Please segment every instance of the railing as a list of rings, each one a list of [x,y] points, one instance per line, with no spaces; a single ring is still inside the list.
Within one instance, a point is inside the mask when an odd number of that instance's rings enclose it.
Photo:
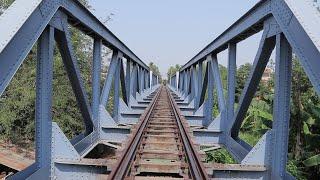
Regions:
[[[135,119],[140,112],[131,108],[143,108],[136,103],[153,92],[158,83],[158,77],[152,73],[147,65],[97,19],[92,13],[76,0],[32,0],[28,1],[22,0],[17,0],[0,16],[0,95],[3,93],[18,69],[25,59],[32,48],[37,43],[37,50],[36,115],[36,163],[13,177],[19,179],[57,176],[65,178],[72,177],[72,173],[64,173],[58,170],[55,162],[59,162],[69,167],[73,166],[71,161],[79,163],[80,157],[84,154],[98,142],[107,138],[116,140],[119,136],[123,138],[124,134],[122,130],[116,138],[105,134],[109,133],[118,134],[111,130],[106,130],[107,127],[116,128],[119,123],[124,123],[128,119]],[[65,137],[58,126],[52,122],[52,104],[53,60],[55,43],[56,42],[80,109],[85,124],[85,132],[70,141]],[[77,59],[72,46],[69,26],[74,27],[93,39],[92,102],[90,103],[84,87]],[[112,50],[112,56],[103,88],[100,90],[102,50],[103,45]],[[106,106],[109,102],[109,96],[113,88],[113,111],[111,115],[106,111]],[[87,163],[87,168],[76,168],[74,173],[81,171],[95,177],[90,171],[91,166]],[[132,110],[132,114],[124,114]]]
[[[320,49],[318,41],[319,37],[318,29],[311,25],[320,20],[319,16],[312,16],[316,19],[309,19],[315,10],[304,1],[277,0],[273,1],[261,1],[213,41],[186,63],[180,70],[178,79],[176,82],[177,75],[170,77],[170,87],[181,98],[181,105],[189,119],[190,123],[196,123],[201,116],[201,125],[207,129],[207,133],[198,140],[207,143],[222,143],[239,163],[244,164],[264,165],[270,167],[271,179],[293,178],[286,171],[290,113],[290,100],[291,86],[292,52],[297,55],[316,91],[320,94]],[[275,92],[273,108],[273,122],[272,129],[263,136],[255,147],[250,146],[239,137],[240,128],[256,91],[273,50],[276,49]],[[235,80],[237,57],[237,44],[249,37],[262,31],[262,36],[249,77],[243,91],[236,110],[234,110],[235,104]],[[225,97],[220,75],[218,54],[224,50],[228,50],[228,70],[227,93]],[[214,99],[213,94],[216,89],[219,113],[218,117],[212,117]],[[222,132],[215,139],[211,139],[207,134],[212,131]],[[319,7],[319,2],[314,2]]]

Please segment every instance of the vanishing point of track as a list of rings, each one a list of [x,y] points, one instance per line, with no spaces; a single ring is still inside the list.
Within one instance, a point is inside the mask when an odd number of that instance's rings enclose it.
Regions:
[[[208,179],[208,176],[195,147],[192,142],[188,129],[181,118],[180,111],[174,101],[174,99],[167,87],[161,86],[153,98],[151,103],[143,115],[141,116],[140,121],[133,131],[131,137],[122,152],[116,165],[112,169],[112,173],[107,177],[110,179],[134,179],[154,179],[159,178],[182,179]]]

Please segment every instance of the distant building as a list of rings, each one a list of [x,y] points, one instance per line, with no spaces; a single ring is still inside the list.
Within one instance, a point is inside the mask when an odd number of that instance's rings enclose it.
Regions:
[[[273,71],[273,69],[268,67],[267,67],[264,72],[262,77],[261,81],[265,83],[266,82],[270,81],[272,77]]]

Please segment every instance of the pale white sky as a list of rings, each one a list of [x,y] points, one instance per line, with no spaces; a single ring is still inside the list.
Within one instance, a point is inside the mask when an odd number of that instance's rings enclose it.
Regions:
[[[189,0],[163,0],[159,1],[143,0],[138,0],[134,1],[130,0],[104,1],[106,0],[88,0],[93,9],[93,13],[99,18],[104,19],[111,13],[113,13],[112,20],[108,22],[107,27],[119,38],[139,57],[147,64],[152,61],[159,66],[161,72],[164,76],[171,65],[179,64],[183,65],[208,44],[257,3],[259,0],[225,0],[221,1],[213,0],[203,0],[199,1]],[[252,62],[256,52],[260,36],[259,34],[238,45],[238,65],[248,62]],[[222,53],[218,55],[220,64],[226,65],[226,53]]]

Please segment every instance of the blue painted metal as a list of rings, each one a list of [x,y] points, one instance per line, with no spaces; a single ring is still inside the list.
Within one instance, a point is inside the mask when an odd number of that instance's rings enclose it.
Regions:
[[[217,57],[216,55],[212,56],[212,59],[211,63],[213,74],[214,80],[216,87],[218,98],[218,102],[219,110],[222,111],[225,109],[225,101],[223,91],[223,87],[220,75],[219,67]]]
[[[113,107],[113,118],[118,124],[119,118],[119,106],[120,90],[120,69],[122,65],[122,60],[119,60],[117,63],[116,72],[115,70],[115,75],[113,83],[114,83],[113,90],[114,90]]]
[[[100,99],[100,95],[101,87],[100,89],[101,71],[101,58],[102,40],[97,38],[95,39],[94,40],[93,57],[93,61],[92,80],[92,112],[93,118],[95,122],[95,126],[97,129],[97,124],[98,120],[97,120],[99,112]]]
[[[112,81],[116,72],[117,72],[118,65],[120,60],[119,59],[123,56],[121,52],[117,51],[116,51],[114,52],[113,52],[110,65],[109,66],[108,72],[103,89],[102,91],[100,103],[104,105],[105,107],[108,103],[108,100],[110,92],[112,85]]]
[[[71,83],[74,94],[76,94],[76,97],[80,111],[84,120],[85,130],[85,135],[86,135],[90,134],[93,130],[94,127],[93,124],[91,108],[89,102],[86,92],[84,88],[83,81],[81,76],[79,67],[75,56],[73,51],[73,47],[71,43],[71,37],[68,26],[66,14],[61,19],[61,26],[62,24],[63,31],[57,30],[55,32],[55,39],[57,43],[60,52],[64,65],[66,68],[69,79]]]
[[[207,58],[207,63],[208,69],[207,74],[208,72],[208,88],[207,93],[208,91],[208,96],[205,105],[205,120],[203,121],[203,125],[204,127],[208,127],[212,121],[213,102],[214,100],[213,93],[214,89],[214,85],[213,70],[212,63],[213,59],[212,56],[209,55]]]
[[[239,102],[239,106],[236,113],[234,118],[232,124],[231,134],[233,138],[237,137],[242,123],[250,104],[255,92],[256,92],[258,85],[268,62],[272,52],[275,45],[275,37],[273,37],[267,38],[269,30],[269,26],[266,26],[260,42],[260,45],[256,56],[247,82],[243,91]]]
[[[236,56],[236,44],[230,42],[228,52],[229,53],[228,62],[228,87],[227,106],[227,121],[230,122],[232,121],[234,114],[235,93],[236,79]]]
[[[272,179],[284,179],[286,174],[286,168],[288,153],[287,155],[288,147],[289,126],[290,116],[291,78],[292,60],[292,52],[291,47],[287,40],[283,34],[278,34],[276,38],[276,61],[275,84],[275,89],[273,113],[273,126],[274,146],[276,147],[273,152],[272,159],[272,167],[275,167],[272,171]]]
[[[130,127],[118,124],[135,124],[146,107],[139,103],[148,103],[144,99],[158,88],[159,79],[137,56],[80,3],[75,0],[31,0],[26,3],[22,0],[17,0],[0,18],[0,95],[4,92],[19,67],[38,39],[36,118],[36,163],[25,170],[9,178],[14,179],[69,179],[93,179],[105,173],[105,165],[87,161],[85,157],[98,143],[109,142],[123,143],[130,132]],[[258,3],[242,17],[183,66],[178,73],[169,78],[168,85],[179,97],[177,102],[190,124],[203,128],[194,130],[195,140],[201,144],[219,143],[224,145],[242,167],[250,165],[265,167],[256,172],[240,168],[235,170],[214,170],[216,178],[253,179],[294,179],[286,171],[290,110],[292,50],[297,55],[305,71],[318,94],[320,94],[320,56],[319,5],[318,1],[309,2],[292,0],[263,0]],[[252,147],[238,137],[241,125],[274,47],[276,47],[276,62],[275,93],[272,130],[266,132],[256,145]],[[67,139],[57,124],[51,122],[53,57],[54,40],[56,41],[81,112],[86,129],[83,133],[71,140]],[[238,43],[263,30],[263,33],[253,67],[240,99],[238,109],[234,111],[235,98],[236,48]],[[92,105],[90,106],[70,39],[69,25],[79,29],[94,39],[92,79]],[[224,96],[219,69],[218,53],[228,49],[229,54],[228,63],[228,95]],[[101,55],[101,45],[109,47],[113,53],[103,88],[100,93]],[[212,117],[214,87],[216,91],[220,114],[216,117]],[[108,103],[113,103],[112,117],[106,109]],[[113,102],[108,102],[111,89],[115,90]],[[203,66],[206,66],[205,76],[203,78]]]
[[[184,102],[177,102],[189,123],[194,126],[202,125],[202,130],[193,130],[196,141],[201,144],[219,143],[224,145],[227,149],[240,164],[245,165],[266,166],[265,173],[243,174],[239,176],[230,172],[228,178],[243,179],[294,179],[286,170],[288,145],[290,110],[291,75],[292,51],[297,55],[305,71],[318,94],[320,94],[320,64],[316,62],[320,57],[320,31],[316,28],[320,22],[317,2],[312,2],[289,0],[265,0],[258,3],[242,17],[184,65],[180,70],[179,85],[178,90],[171,86],[172,91],[178,95]],[[240,128],[272,52],[276,46],[275,97],[273,111],[273,128],[264,135],[253,148],[238,137]],[[237,43],[261,31],[263,33],[250,75],[243,90],[237,110],[234,110],[235,98],[235,85]],[[220,76],[217,54],[228,49],[228,95],[224,97]],[[220,115],[212,119],[213,93],[215,87],[217,93]],[[207,61],[207,66],[203,84],[193,82],[202,78],[200,72],[195,73],[196,66]],[[197,103],[194,110],[189,108],[195,99]],[[201,93],[196,93],[195,86],[202,88]],[[220,172],[215,171],[215,177],[220,177]],[[245,172],[241,170],[237,172]]]
[[[131,104],[130,103],[131,89],[131,72],[132,62],[129,60],[127,60],[126,67],[126,88],[127,92],[126,90],[127,96],[127,105]]]
[[[122,143],[130,132],[130,128],[123,126],[118,126],[119,123],[126,123],[130,120],[137,120],[143,111],[131,109],[131,102],[137,104],[157,89],[157,76],[153,75],[153,82],[151,86],[146,83],[152,81],[148,75],[149,68],[124,44],[115,36],[79,2],[74,0],[31,0],[26,3],[21,0],[17,0],[0,18],[0,95],[2,94],[34,44],[38,41],[37,75],[36,94],[36,162],[25,170],[16,174],[8,179],[92,179],[106,173],[106,164],[100,164],[93,161],[89,161],[84,157],[99,143],[113,142]],[[52,90],[54,41],[56,41],[83,118],[86,129],[83,133],[71,140],[68,140],[56,123],[52,123]],[[76,57],[73,51],[68,25],[78,28],[94,39],[93,50],[92,89],[92,104],[90,105],[82,80]],[[100,93],[101,65],[101,50],[103,44],[113,50],[113,55],[102,91]],[[114,93],[112,117],[106,109],[110,92],[113,87]],[[129,99],[139,91],[139,99]],[[123,56],[126,60],[126,72],[124,72]],[[13,16],[20,21],[12,21]],[[132,63],[134,63],[134,69],[131,73]],[[122,90],[123,98],[119,97]]]
[[[37,85],[36,112],[36,159],[37,169],[39,169],[52,166],[52,157],[51,144],[52,134],[50,130],[47,130],[52,128],[52,110],[51,112],[52,104],[52,93],[53,71],[53,63],[54,41],[54,28],[49,26],[45,30],[41,36],[38,42],[37,63]],[[50,175],[49,170],[45,174]]]

